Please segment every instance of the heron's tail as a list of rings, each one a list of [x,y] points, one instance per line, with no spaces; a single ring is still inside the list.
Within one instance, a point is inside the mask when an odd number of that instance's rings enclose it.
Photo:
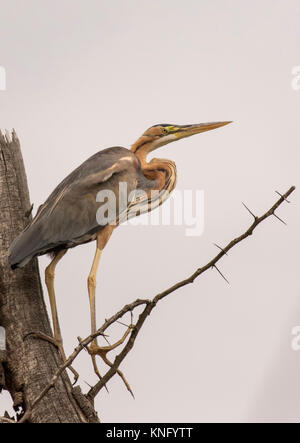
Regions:
[[[20,233],[18,237],[13,241],[9,249],[8,256],[8,261],[12,269],[21,268],[25,266],[30,260],[40,252],[39,244],[40,244],[40,232],[31,225]]]

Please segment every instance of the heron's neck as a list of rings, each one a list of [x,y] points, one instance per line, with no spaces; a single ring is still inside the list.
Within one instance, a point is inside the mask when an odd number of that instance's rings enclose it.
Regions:
[[[154,142],[154,140],[153,140],[147,136],[143,135],[131,146],[131,150],[139,159],[141,163],[141,164],[146,163],[147,163],[146,158],[149,153],[153,150],[155,149]]]
[[[170,160],[166,159],[160,159],[154,158],[148,163],[142,164],[142,170],[145,176],[149,179],[155,181],[156,188],[160,191],[164,190],[170,193],[174,188],[176,184],[177,174],[176,167],[175,163]]]
[[[149,162],[147,162],[147,155],[155,148],[151,142],[147,142],[147,136],[142,136],[131,148],[132,152],[134,152],[140,162],[142,171],[147,179],[155,182],[155,188],[161,191],[165,190],[170,193],[174,188],[176,184],[176,180],[177,176],[176,167],[175,163],[170,160],[166,159],[158,159],[154,158]]]

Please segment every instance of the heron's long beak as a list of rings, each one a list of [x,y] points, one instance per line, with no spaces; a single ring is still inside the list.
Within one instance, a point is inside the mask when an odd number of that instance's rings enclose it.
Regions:
[[[203,132],[215,129],[226,125],[233,122],[229,121],[225,121],[223,122],[214,122],[189,125],[178,126],[174,132],[174,136],[175,135],[177,139],[179,139]]]
[[[156,125],[151,128],[141,137],[132,145],[131,150],[135,153],[139,152],[139,157],[145,160],[147,154],[154,150],[163,146],[167,144],[192,135],[211,130],[224,126],[232,122],[230,121],[226,121],[222,122],[214,122],[197,124],[187,125],[172,125],[170,124]],[[163,133],[160,135],[155,134],[155,138],[148,132],[155,127],[159,126],[163,129]]]

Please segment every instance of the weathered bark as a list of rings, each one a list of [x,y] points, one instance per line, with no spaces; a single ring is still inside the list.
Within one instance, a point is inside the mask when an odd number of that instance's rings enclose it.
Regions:
[[[52,344],[30,336],[23,338],[30,332],[42,332],[52,336],[51,330],[42,292],[37,260],[32,261],[22,269],[11,271],[7,261],[7,251],[12,241],[21,230],[25,227],[29,220],[28,212],[30,208],[30,203],[26,177],[19,141],[14,130],[11,138],[7,132],[5,138],[0,131],[0,277],[0,324],[6,328],[7,340],[7,361],[4,365],[6,388],[10,393],[13,399],[15,408],[21,412],[26,410],[50,380],[61,361],[58,351]],[[86,407],[86,397],[82,395],[79,386],[74,391],[66,373],[64,374],[33,411],[29,421],[37,423],[46,422],[80,422],[97,421],[97,416],[94,410],[87,412]]]

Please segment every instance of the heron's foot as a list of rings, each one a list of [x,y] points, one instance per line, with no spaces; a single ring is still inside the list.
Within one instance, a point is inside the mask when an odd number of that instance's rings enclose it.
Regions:
[[[92,341],[90,346],[87,346],[88,351],[90,355],[98,355],[103,358],[104,357],[105,358],[107,353],[112,350],[123,344],[130,332],[131,331],[136,327],[132,324],[130,324],[127,328],[123,336],[118,341],[111,345],[106,346],[102,346],[102,347],[98,346],[96,339]]]
[[[42,340],[46,341],[52,344],[58,349],[64,364],[66,361],[66,356],[64,351],[62,339],[59,337],[54,338],[54,337],[49,336],[46,334],[39,332],[30,332],[24,336],[24,339],[30,336],[34,338],[38,338]],[[71,366],[68,366],[68,369],[73,373],[74,377],[73,385],[78,381],[79,375],[77,371]]]
[[[100,374],[97,366],[95,357],[96,355],[100,356],[105,363],[110,367],[113,367],[113,363],[107,358],[107,353],[120,345],[124,343],[125,340],[130,332],[134,327],[134,325],[129,325],[122,338],[112,345],[99,347],[95,339],[87,349],[92,358],[93,365],[94,371],[101,381],[102,378]],[[134,395],[131,388],[124,375],[119,369],[115,370],[122,380],[128,390],[134,398]]]

